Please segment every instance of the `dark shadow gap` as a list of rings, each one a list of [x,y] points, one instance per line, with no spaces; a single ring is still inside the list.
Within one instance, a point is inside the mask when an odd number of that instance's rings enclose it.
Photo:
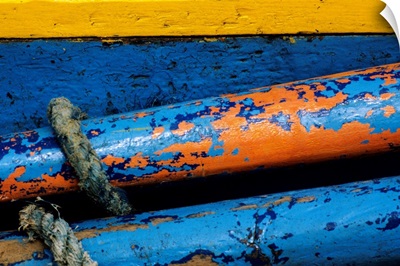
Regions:
[[[400,175],[400,152],[390,152],[383,154],[347,159],[343,159],[325,162],[256,171],[231,175],[224,175],[173,182],[168,182],[156,185],[126,187],[125,189],[131,202],[138,212],[143,212],[182,207],[219,201],[275,193],[341,184],[345,183]],[[61,206],[60,212],[62,217],[70,223],[109,216],[101,207],[95,205],[82,193],[70,193],[43,197],[45,200]],[[32,199],[12,202],[0,203],[0,210],[2,214],[0,221],[0,231],[13,230],[18,228],[18,211],[29,202],[35,201]]]

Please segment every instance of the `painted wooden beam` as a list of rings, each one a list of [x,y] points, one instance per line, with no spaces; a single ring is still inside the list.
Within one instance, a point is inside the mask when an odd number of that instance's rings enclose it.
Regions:
[[[51,98],[66,95],[92,117],[99,117],[117,113],[123,113],[151,107],[216,96],[223,94],[243,92],[253,88],[276,84],[391,63],[400,62],[400,55],[396,38],[390,35],[348,35],[344,36],[293,36],[198,38],[164,39],[138,39],[70,41],[66,40],[40,40],[25,42],[0,42],[0,103],[3,107],[0,111],[2,125],[0,129],[0,135],[34,129],[48,125],[45,108]]]
[[[62,0],[58,1],[52,0],[1,0],[0,5],[1,14],[0,27],[0,38],[37,38],[97,36],[102,37],[135,36],[173,36],[218,35],[266,34],[288,34],[311,33],[315,34],[338,33],[393,33],[389,25],[379,14],[386,7],[381,1],[373,0],[338,0],[334,1],[304,0],[273,1],[257,0],[252,1],[248,0],[205,0],[201,1],[177,0],[173,1],[151,0],[147,1],[133,0],[116,1],[112,0]]]
[[[400,91],[400,63],[355,71],[256,89],[246,93],[231,94],[173,105],[154,108],[141,111],[83,121],[82,129],[102,159],[106,171],[114,185],[121,186],[165,182],[228,173],[327,160],[391,151],[400,146]],[[50,127],[0,137],[0,201],[64,192],[77,189],[77,182],[57,144]]]
[[[266,265],[397,265],[400,258],[400,220],[399,203],[400,177],[393,177],[336,186],[296,191],[188,207],[127,216],[86,221],[72,225],[76,235],[82,242],[84,249],[101,265]],[[38,241],[28,243],[23,233],[11,232],[1,232],[0,237],[0,256],[0,263],[31,265],[43,265],[52,262],[52,254]]]

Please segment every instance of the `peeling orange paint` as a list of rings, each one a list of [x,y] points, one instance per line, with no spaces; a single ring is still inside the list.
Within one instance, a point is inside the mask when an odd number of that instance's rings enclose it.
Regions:
[[[347,78],[343,78],[345,79],[337,79],[336,82],[343,84],[347,84],[351,82],[351,80]]]
[[[124,158],[116,157],[109,154],[110,155],[107,155],[104,159],[103,157],[102,162],[106,164],[107,166],[111,166],[117,164],[123,163],[125,160]]]
[[[393,97],[394,96],[396,95],[392,93],[384,93],[380,95],[380,98],[383,100],[387,100]]]
[[[290,202],[292,201],[292,197],[290,196],[285,196],[281,198],[272,202],[268,202],[263,205],[262,207],[268,207],[272,205],[277,206],[278,206],[286,202]]]
[[[400,144],[400,130],[386,130],[377,134],[372,126],[364,122],[355,121],[343,123],[340,128],[332,129],[311,125],[306,128],[302,123],[300,114],[316,112],[323,110],[329,111],[346,101],[348,96],[341,91],[330,97],[320,97],[327,88],[319,81],[304,84],[290,83],[252,90],[253,94],[228,95],[222,96],[229,103],[229,107],[207,106],[207,112],[202,113],[202,118],[207,118],[207,132],[194,131],[196,125],[187,121],[181,121],[178,125],[178,129],[170,131],[176,137],[195,132],[198,140],[175,142],[161,148],[149,155],[140,152],[121,158],[109,154],[102,161],[108,166],[124,163],[124,169],[134,168],[143,169],[150,165],[154,171],[137,178],[114,180],[112,184],[120,186],[138,184],[142,185],[183,179],[187,178],[253,170],[260,167],[264,168],[286,166],[305,162],[309,163],[340,158],[343,154],[349,157],[385,152],[390,150],[388,143]],[[17,169],[2,184],[4,189],[0,196],[0,200],[26,196],[28,192],[36,196],[38,186],[43,186],[50,193],[58,188],[69,190],[77,189],[77,180],[73,179],[66,181],[62,173],[55,177],[44,175],[28,183],[18,181],[16,177],[23,174],[23,169]],[[362,100],[373,101],[383,101],[391,99],[394,93],[383,93],[377,98],[370,93],[365,94]],[[384,117],[391,117],[396,111],[395,106],[382,104]],[[373,78],[382,80],[386,84],[393,84],[393,76],[384,74],[374,74]],[[151,138],[156,138],[162,134],[169,133],[168,127],[154,127]],[[278,205],[292,200],[289,196],[266,204]],[[135,114],[133,120],[154,114],[153,112],[143,112]],[[365,118],[371,117],[376,110],[382,113],[379,108],[367,110]],[[345,84],[350,81],[341,74],[337,82]],[[312,197],[295,200],[299,202],[308,202]],[[11,184],[17,184],[17,190],[10,191]],[[285,129],[277,119],[284,119]],[[31,152],[32,156],[42,148],[40,147]],[[352,72],[355,73],[366,73],[373,70]],[[248,116],[244,113],[251,113],[253,107],[255,112]],[[375,69],[373,73],[385,73]],[[161,156],[171,152],[173,156]],[[218,115],[218,119],[213,119],[213,115]],[[251,107],[244,102],[251,102]],[[15,143],[17,138],[11,138]],[[198,100],[195,104],[202,103]]]
[[[143,157],[141,152],[137,154],[131,157],[130,158],[130,162],[125,164],[125,168],[132,167],[130,168],[142,167],[142,168],[147,166],[148,163],[147,162],[148,157]]]
[[[9,177],[2,182],[2,187],[0,197],[0,201],[6,201],[24,198],[34,197],[44,195],[49,195],[57,193],[61,191],[65,191],[65,192],[78,190],[78,179],[72,179],[66,180],[61,174],[57,174],[56,177],[49,176],[48,174],[44,174],[28,182],[19,182],[17,179],[23,175],[26,171],[26,169],[23,165],[18,167],[16,167],[15,171],[9,175]]]
[[[94,136],[98,136],[99,134],[99,132],[95,130],[91,130],[90,133]]]
[[[395,113],[396,113],[396,111],[394,107],[390,105],[389,105],[387,106],[386,106],[382,108],[381,108],[384,112],[384,116],[387,117],[389,117]]]
[[[375,111],[371,110],[370,110],[366,113],[365,118],[366,118],[370,117],[373,113]]]
[[[365,99],[372,100],[376,100],[376,97],[369,93],[366,93],[364,96]]]
[[[397,83],[397,81],[393,74],[380,74],[376,75],[370,76],[371,79],[383,79],[384,81],[383,86],[387,86],[392,85]]]
[[[304,197],[296,199],[296,202],[299,203],[305,203],[314,201],[317,199],[313,196],[307,196],[305,197]]]
[[[188,132],[186,131],[188,131],[194,128],[196,126],[192,123],[189,123],[185,121],[183,121],[178,124],[178,129],[176,130],[171,130],[172,133],[176,135],[182,136]]]
[[[156,138],[164,132],[166,130],[162,127],[157,127],[155,128],[154,129],[152,134],[152,138],[154,139]]]

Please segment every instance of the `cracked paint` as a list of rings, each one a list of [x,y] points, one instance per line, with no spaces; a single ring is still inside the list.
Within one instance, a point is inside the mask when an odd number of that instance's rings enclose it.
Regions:
[[[400,145],[400,113],[400,96],[399,92],[400,64],[394,64],[256,89],[246,93],[232,94],[169,106],[147,109],[142,111],[82,121],[82,131],[89,137],[94,148],[101,158],[105,169],[113,184],[119,186],[154,183],[274,167],[356,156],[389,151]],[[67,191],[76,189],[76,181],[49,128],[0,137],[0,177],[3,185],[0,189],[0,199],[7,200],[56,193],[60,189]],[[18,180],[9,177],[16,167],[24,167],[25,172]],[[291,206],[299,202],[291,201]]]
[[[226,201],[120,217],[112,217],[87,221],[71,225],[84,248],[101,265],[149,264],[154,265],[192,265],[197,262],[209,265],[317,265],[331,263],[337,265],[388,265],[399,260],[400,256],[398,250],[399,245],[400,221],[399,207],[400,176],[352,183],[328,187],[308,189]],[[42,245],[26,242],[20,232],[0,232],[0,246],[18,250],[13,257],[7,257],[7,263],[23,263],[27,265],[46,264],[52,261],[52,254]]]

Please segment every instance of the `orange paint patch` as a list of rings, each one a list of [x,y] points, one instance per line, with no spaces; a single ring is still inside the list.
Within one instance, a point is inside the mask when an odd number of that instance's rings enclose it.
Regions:
[[[304,197],[296,199],[296,202],[299,203],[306,203],[311,202],[316,200],[317,199],[313,196],[308,196]]]
[[[90,132],[92,136],[98,136],[99,134],[99,132],[95,130],[91,130]]]
[[[152,135],[153,140],[154,139],[161,135],[165,130],[163,127],[158,127],[154,128]]]
[[[365,118],[366,118],[370,117],[373,113],[374,112],[372,109],[370,110],[366,113]]]
[[[387,106],[386,106],[380,109],[384,111],[384,115],[385,117],[389,117],[395,113],[396,113],[396,111],[394,107],[389,105]]]
[[[387,100],[393,97],[394,96],[396,95],[392,93],[384,93],[380,95],[380,98],[383,100]]]
[[[337,79],[336,82],[339,83],[343,84],[347,84],[351,82],[351,80],[347,78],[343,78],[345,79]]]
[[[23,175],[26,171],[26,166],[19,166],[2,182],[2,186],[0,190],[0,201],[7,201],[19,199],[39,196],[44,195],[49,195],[62,192],[66,192],[78,190],[78,179],[73,179],[66,180],[61,174],[58,174],[54,177],[44,174],[27,182],[19,182],[17,179]]]
[[[285,196],[281,198],[272,202],[268,202],[263,205],[262,207],[267,207],[272,206],[270,205],[278,206],[286,202],[290,202],[292,201],[292,197],[289,196]]]
[[[10,179],[15,180],[23,175],[26,171],[26,167],[24,166],[19,166],[15,168],[14,172],[10,174],[6,180]]]
[[[370,100],[376,100],[376,97],[370,94],[371,93],[366,93],[364,97],[365,99]]]
[[[148,157],[146,156],[147,157],[142,156],[142,154],[141,152],[131,157],[129,163],[126,163],[124,167],[127,168],[136,168],[138,167],[143,168],[147,166],[148,164],[147,159],[148,161]]]
[[[178,129],[176,130],[172,130],[171,132],[176,135],[182,136],[187,133],[187,132],[195,127],[196,126],[192,123],[189,123],[185,121],[183,121],[178,124]]]
[[[110,167],[111,166],[117,164],[123,163],[125,160],[124,158],[116,157],[111,155],[107,155],[103,160],[102,158],[102,162],[106,164],[106,165]]]
[[[396,84],[397,83],[397,79],[394,76],[394,74],[380,74],[378,75],[374,75],[369,77],[372,79],[383,79],[384,81],[384,82],[383,86],[387,86]]]
[[[133,118],[134,122],[135,121],[139,118],[142,118],[153,114],[153,112],[139,112],[141,113],[136,113]]]

